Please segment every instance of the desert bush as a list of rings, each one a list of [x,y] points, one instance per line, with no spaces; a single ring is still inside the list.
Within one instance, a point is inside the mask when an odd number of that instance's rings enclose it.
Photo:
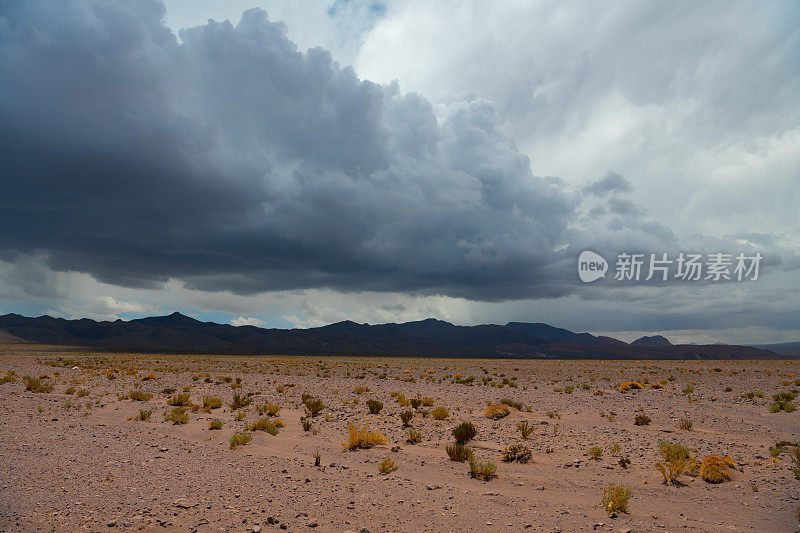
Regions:
[[[423,397],[422,400],[422,405],[425,406],[432,406],[434,403],[434,399],[430,397]]]
[[[615,518],[620,513],[626,513],[628,508],[631,489],[622,485],[611,484],[603,490],[601,502],[603,508],[611,518]]]
[[[400,416],[403,426],[407,427],[411,425],[411,419],[412,421],[414,415],[414,411],[410,410],[406,410],[406,411],[401,412]]]
[[[250,431],[264,431],[274,436],[278,434],[279,430],[274,422],[267,418],[263,418],[255,422],[249,427]]]
[[[550,411],[546,412],[546,414],[549,418],[554,419],[560,419],[561,417],[559,413],[557,413],[559,412]]]
[[[189,419],[188,415],[184,407],[174,407],[169,413],[165,415],[164,420],[167,421],[171,421],[175,425],[179,425],[188,423]]]
[[[248,406],[252,403],[252,397],[248,396],[243,396],[236,392],[233,396],[233,400],[229,407],[233,410],[241,409]]]
[[[691,451],[687,447],[677,444],[673,444],[666,441],[659,442],[659,452],[661,453],[663,461],[657,462],[656,467],[663,474],[665,484],[677,485],[681,475],[695,472],[697,468],[697,460],[691,455]]]
[[[484,415],[488,418],[497,420],[506,416],[510,414],[510,410],[508,406],[502,403],[496,403],[489,406],[485,411]]]
[[[469,441],[475,437],[477,433],[477,430],[474,425],[470,422],[462,422],[454,428],[453,427],[452,433],[457,443],[463,444]]]
[[[231,436],[229,441],[230,449],[234,449],[240,446],[248,444],[252,439],[252,434],[246,431],[237,431]]]
[[[516,427],[520,432],[521,436],[523,440],[527,440],[529,436],[534,432],[535,426],[529,423],[529,421],[526,420],[517,422]]]
[[[274,420],[274,423],[277,428],[283,428],[287,425],[283,422],[283,420],[278,418]]]
[[[364,386],[356,386],[354,389],[354,393],[358,394],[362,394],[369,391],[369,388]]]
[[[383,407],[383,403],[377,400],[371,399],[366,401],[366,405],[370,413],[375,414],[379,414]]]
[[[324,404],[321,399],[314,397],[310,397],[305,400],[304,404],[310,415],[313,417],[320,413],[324,408]]]
[[[65,391],[65,394],[70,395],[75,394],[76,390],[77,389],[73,386],[69,386]]]
[[[236,421],[240,421],[245,420],[245,419],[247,415],[245,411],[240,411],[242,410],[238,411],[234,417],[235,422]]]
[[[523,405],[519,402],[512,400],[508,398],[502,398],[504,399],[500,399],[498,403],[503,404],[507,406],[521,411],[523,409]]]
[[[431,412],[431,417],[437,420],[443,420],[448,418],[450,414],[448,410],[443,406],[438,406],[433,408]]]
[[[128,398],[132,400],[139,401],[147,401],[152,398],[152,394],[138,390],[131,390],[128,394]]]
[[[90,394],[88,390],[86,389],[81,389],[76,392],[76,397],[78,397],[79,398],[88,396]]]
[[[455,443],[451,444],[446,444],[446,452],[449,458],[453,461],[462,462],[467,460],[471,460],[473,456],[472,452],[469,448],[464,445],[460,443]]]
[[[379,444],[384,444],[387,438],[378,432],[370,430],[367,426],[362,426],[349,424],[348,429],[348,441],[342,445],[351,451],[359,449],[367,449]]]
[[[379,466],[379,474],[388,474],[398,470],[399,467],[395,465],[395,463],[388,457],[383,459]]]
[[[222,428],[223,426],[223,421],[216,418],[209,421],[208,429],[211,430],[218,430]]]
[[[406,443],[412,445],[419,443],[422,439],[422,435],[420,431],[413,429],[408,429]]]
[[[308,418],[303,417],[305,418],[301,418],[301,424],[304,431],[307,432],[311,430],[312,428],[312,421]]]
[[[37,393],[49,393],[54,389],[53,385],[46,381],[42,380],[32,377],[27,377],[25,381],[26,385],[26,390]]]
[[[615,455],[619,453],[621,449],[621,447],[619,443],[613,443],[609,448],[609,452],[613,455]]]
[[[220,397],[209,396],[205,396],[203,400],[203,406],[212,409],[216,409],[221,407],[223,402]]]
[[[0,379],[0,384],[11,383],[16,383],[17,379],[17,376],[15,371],[8,371],[6,375],[1,378]],[[74,393],[74,387],[70,387],[72,388]],[[68,392],[67,392],[67,394],[72,394]]]
[[[618,462],[619,466],[623,468],[623,469],[627,469],[627,468],[631,463],[630,459],[627,457],[622,457]]]
[[[681,418],[677,426],[678,428],[683,430],[690,431],[693,426],[693,422],[689,419],[684,417],[682,418]]]
[[[520,463],[528,463],[532,457],[532,452],[527,446],[513,445],[502,451],[502,460],[505,462],[512,462],[516,461]]]
[[[402,407],[407,407],[411,405],[410,401],[406,398],[406,396],[402,394],[398,394],[396,398],[397,403]]]
[[[315,460],[315,462],[314,466],[317,467],[321,466],[321,454],[318,448],[314,452],[313,456]]]
[[[152,414],[152,409],[149,410],[141,409],[138,412],[136,419],[140,421],[144,421],[149,420]]]
[[[410,402],[411,406],[415,409],[419,408],[420,407],[422,403],[422,399],[419,397],[415,397],[410,400]]]
[[[163,389],[162,389],[161,393],[166,395],[170,395],[176,392],[177,390],[176,388],[172,387],[168,387]]]
[[[277,404],[268,401],[261,407],[260,411],[267,414],[269,416],[277,416],[281,410],[281,407]]]
[[[651,419],[647,416],[643,414],[642,414],[635,416],[634,424],[638,426],[649,425],[651,421]]]
[[[172,406],[184,406],[189,405],[190,401],[189,402],[190,396],[188,393],[179,393],[181,394],[176,394],[171,397],[167,400],[167,405]]]
[[[730,480],[731,477],[727,470],[731,468],[735,468],[735,462],[729,457],[723,457],[716,455],[711,455],[700,461],[700,475],[706,482],[715,484]]]
[[[630,390],[637,390],[643,388],[641,384],[637,382],[631,381],[627,381],[620,384],[619,389],[620,392],[627,392]]]
[[[682,391],[683,394],[692,394],[694,391],[694,386],[691,384],[687,384],[687,385]]]
[[[593,446],[589,448],[587,452],[589,457],[594,460],[599,460],[602,458],[603,452],[602,448],[598,446]]]
[[[469,460],[469,469],[471,477],[488,481],[496,477],[496,465],[491,461],[479,462],[473,459]]]

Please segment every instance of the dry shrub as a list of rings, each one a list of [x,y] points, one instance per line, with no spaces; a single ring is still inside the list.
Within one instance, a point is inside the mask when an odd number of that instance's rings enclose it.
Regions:
[[[731,477],[727,470],[735,467],[734,461],[729,457],[724,457],[716,455],[710,455],[701,461],[700,466],[700,474],[703,480],[709,483],[721,483],[725,481],[729,481]]]
[[[209,427],[208,425],[209,430],[218,430],[222,428],[223,426],[223,421],[219,419],[212,419],[209,423]]]
[[[190,396],[188,393],[180,393],[173,396],[167,400],[167,405],[172,406],[185,406],[189,404],[189,400]]]
[[[517,422],[516,427],[520,432],[521,436],[523,440],[527,440],[531,433],[533,433],[535,426],[531,424],[526,420]]]
[[[142,421],[146,421],[150,418],[152,414],[152,410],[148,410],[140,409],[137,415],[136,420]]]
[[[649,425],[651,421],[651,419],[647,416],[643,414],[641,414],[636,416],[634,421],[634,425],[638,426]]]
[[[509,407],[505,404],[501,403],[496,403],[491,405],[486,409],[484,414],[488,418],[497,420],[504,417],[509,415],[510,411]]]
[[[470,422],[462,422],[451,431],[457,443],[463,444],[474,438],[477,434],[477,430],[474,425]]]
[[[369,429],[366,425],[362,426],[358,425],[348,424],[348,441],[342,444],[346,449],[353,450],[370,448],[378,444],[382,444],[386,443],[386,437],[380,433]]]
[[[401,413],[400,416],[403,426],[407,427],[411,425],[411,419],[412,421],[414,415],[414,411],[410,410],[406,410]]]
[[[203,400],[203,406],[212,409],[216,409],[222,407],[222,399],[219,397],[209,396],[205,396]]]
[[[249,427],[250,431],[264,431],[274,436],[278,434],[279,430],[275,423],[273,423],[269,418],[265,418],[259,420],[255,422]]]
[[[169,413],[165,415],[164,420],[167,421],[171,421],[175,425],[179,425],[188,423],[189,419],[188,415],[183,407],[174,407]]]
[[[395,465],[395,464],[391,459],[387,457],[380,463],[379,468],[379,474],[388,474],[398,470],[399,467]]]
[[[631,489],[622,485],[611,484],[603,490],[601,504],[611,518],[615,518],[620,513],[626,513],[628,508],[628,503],[631,493]]]
[[[366,405],[370,413],[375,414],[379,414],[383,407],[383,403],[377,400],[371,399],[366,401]]]
[[[662,455],[663,461],[657,462],[656,467],[663,474],[665,484],[670,484],[675,485],[680,484],[679,479],[681,475],[696,472],[698,464],[697,460],[691,455],[691,451],[687,447],[677,444],[673,444],[662,440],[659,444],[659,451]]]
[[[436,420],[443,420],[449,418],[449,412],[446,407],[440,406],[436,406],[438,407],[433,408],[431,412],[431,417]]]
[[[471,459],[469,463],[470,472],[470,476],[477,479],[481,479],[485,481],[488,481],[496,477],[497,466],[491,461],[479,462]]]
[[[451,444],[446,444],[446,451],[450,460],[454,461],[461,462],[472,459],[473,455],[471,450],[467,447],[460,443],[455,443]]]
[[[230,449],[235,449],[236,447],[248,444],[252,439],[252,434],[246,431],[236,431],[230,438],[229,445],[230,443]]]
[[[422,434],[420,431],[413,429],[408,429],[406,443],[412,445],[419,443],[422,439]]]
[[[627,392],[630,390],[637,390],[643,388],[641,384],[637,382],[631,381],[627,381],[620,384],[619,389],[620,392]]]
[[[252,397],[247,396],[243,396],[238,393],[234,393],[233,400],[229,407],[233,410],[236,410],[244,408],[252,403]]]
[[[314,417],[321,412],[324,408],[324,404],[321,399],[314,397],[308,397],[303,402],[310,415]]]
[[[138,390],[133,390],[129,392],[128,397],[129,399],[137,401],[147,401],[152,398],[152,394]]]
[[[599,460],[602,458],[603,452],[602,448],[597,446],[594,446],[589,448],[588,452],[587,452],[589,457],[594,460]]]
[[[505,462],[511,462],[528,463],[532,457],[532,452],[527,446],[513,445],[504,450],[502,453],[502,460]]]

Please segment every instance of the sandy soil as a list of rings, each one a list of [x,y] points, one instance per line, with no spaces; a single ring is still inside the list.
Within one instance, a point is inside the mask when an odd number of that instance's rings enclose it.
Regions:
[[[0,346],[0,377],[15,372],[0,388],[0,531],[142,530],[147,531],[486,531],[797,531],[800,488],[787,448],[775,459],[769,451],[777,442],[800,440],[800,411],[769,413],[772,393],[799,388],[800,362],[676,362],[461,360],[79,354],[50,347],[12,344]],[[732,457],[737,465],[730,481],[710,485],[699,476],[683,475],[681,486],[665,485],[656,465],[660,440],[685,444],[699,460],[713,453]],[[462,420],[473,422],[479,431],[470,445],[476,458],[496,462],[498,475],[489,482],[471,478],[468,463],[450,461],[445,451],[453,427]],[[255,430],[251,443],[230,449],[231,434],[266,416],[256,410],[268,401],[282,406],[277,417],[286,424],[276,436]],[[164,420],[168,399],[186,387],[192,403],[202,406],[204,396],[222,397],[223,406],[209,411],[187,408],[189,422],[180,426]],[[611,519],[600,504],[602,490],[613,482],[632,488],[628,512]],[[348,424],[366,424],[387,437],[387,443],[355,451],[345,450]],[[302,428],[302,392],[319,397],[325,406],[308,431]],[[523,405],[504,418],[494,421],[483,416],[487,405],[505,397]],[[532,460],[526,464],[502,462],[501,451],[514,443],[531,447]],[[422,433],[422,442],[410,446],[399,413],[414,409],[413,427]],[[401,407],[392,393],[433,398],[431,406]],[[664,388],[619,392],[621,381],[664,383]],[[51,393],[26,391],[25,375],[53,385]],[[250,394],[254,402],[239,411],[229,407],[235,393]],[[386,476],[378,472],[380,462],[388,456],[400,468]],[[528,440],[523,440],[515,424],[525,419],[535,426]],[[445,421],[422,415],[437,405],[451,412]],[[135,390],[153,394],[147,402],[120,398]],[[380,414],[370,414],[364,403],[372,398],[385,404]],[[653,421],[648,425],[634,426],[634,416],[644,413]],[[599,461],[587,455],[592,445],[604,449]],[[148,421],[135,420],[140,409],[153,410]],[[682,417],[694,422],[690,431],[676,427]],[[221,430],[208,429],[210,419],[223,421]],[[471,384],[455,382],[458,376],[476,378]],[[763,392],[765,397],[741,398],[747,392]],[[628,469],[617,464],[621,456],[631,459]],[[313,466],[318,449],[322,466]]]

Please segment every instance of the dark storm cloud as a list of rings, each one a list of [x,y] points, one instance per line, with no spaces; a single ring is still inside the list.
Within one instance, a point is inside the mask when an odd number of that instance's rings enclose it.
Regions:
[[[632,190],[632,187],[629,181],[621,175],[614,172],[608,172],[602,179],[595,182],[584,188],[584,192],[591,195],[600,196],[604,196],[612,192],[628,192]]]
[[[346,291],[376,290],[448,295],[483,300],[560,296],[573,291],[575,246],[580,240],[568,230],[581,199],[558,180],[533,176],[528,159],[499,131],[500,120],[492,104],[480,100],[449,105],[438,120],[429,101],[417,94],[402,94],[396,84],[378,85],[358,78],[351,68],[341,68],[321,47],[299,53],[282,23],[271,23],[263,10],[247,10],[238,24],[213,22],[181,31],[181,42],[163,25],[164,7],[158,2],[74,2],[25,1],[0,3],[0,139],[3,157],[0,253],[44,256],[52,269],[85,272],[104,282],[135,287],[151,287],[170,278],[182,279],[190,288],[251,293],[268,290],[325,287]],[[631,189],[624,177],[611,173],[585,191],[598,196]],[[636,214],[632,205],[617,203],[610,208],[619,215]]]

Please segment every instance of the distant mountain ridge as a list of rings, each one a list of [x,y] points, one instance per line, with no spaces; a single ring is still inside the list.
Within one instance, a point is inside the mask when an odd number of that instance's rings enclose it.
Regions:
[[[0,339],[125,351],[228,354],[343,355],[396,355],[445,357],[615,359],[770,359],[785,357],[771,351],[747,346],[687,345],[674,346],[661,336],[648,337],[655,345],[629,344],[613,338],[575,332],[541,323],[510,322],[505,325],[488,324],[472,326],[460,326],[432,318],[414,322],[371,325],[345,321],[310,329],[284,329],[237,326],[200,321],[176,312],[169,315],[122,321],[69,320],[47,316],[32,318],[14,314],[0,315]]]

